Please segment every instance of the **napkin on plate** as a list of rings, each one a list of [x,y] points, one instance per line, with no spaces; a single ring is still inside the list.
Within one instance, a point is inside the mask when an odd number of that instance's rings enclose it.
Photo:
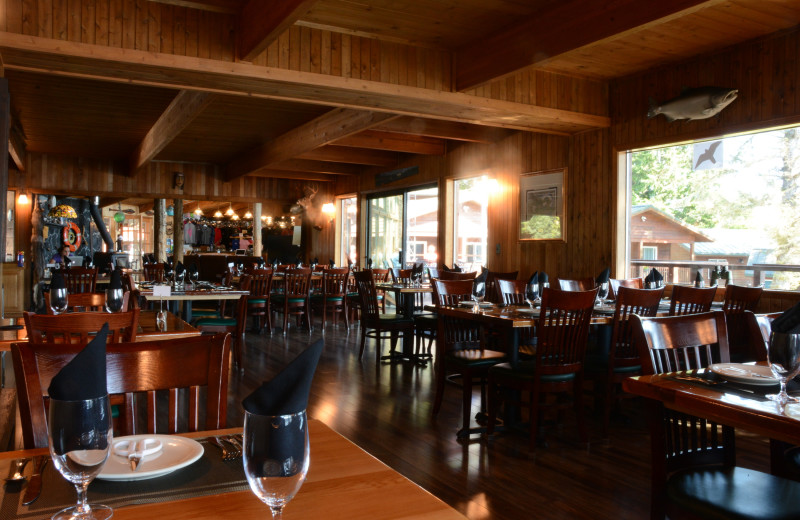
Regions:
[[[535,271],[531,276],[528,281],[526,287],[526,298],[527,296],[528,288],[535,286],[537,295],[541,297],[541,292],[539,286],[539,272]]]
[[[662,274],[656,269],[655,268],[651,271],[653,272],[654,280],[656,284],[656,287],[661,287],[665,284],[663,282],[664,278]]]
[[[446,272],[450,272],[452,270],[445,264],[440,264],[439,270]]]
[[[610,277],[610,268],[606,267],[595,280],[595,282],[599,285],[608,282]]]
[[[695,282],[696,287],[700,287],[703,284],[704,280],[700,270],[696,271]]]
[[[800,334],[800,302],[783,313],[772,321],[771,326],[772,331],[775,332],[787,334]]]
[[[333,259],[329,259],[329,268],[335,268],[335,261]]]

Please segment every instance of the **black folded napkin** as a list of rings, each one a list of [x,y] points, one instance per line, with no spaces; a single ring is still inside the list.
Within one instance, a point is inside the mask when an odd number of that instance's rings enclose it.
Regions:
[[[119,269],[115,269],[111,274],[110,278],[109,289],[122,289],[121,277],[121,273]]]
[[[106,340],[108,332],[108,323],[105,323],[93,340],[70,361],[52,378],[48,391],[49,398],[67,401],[87,400],[101,397],[107,394],[106,379]]]
[[[277,258],[275,258],[274,260],[273,258],[272,264],[273,270],[277,270],[279,263]]]
[[[318,265],[319,263],[318,257],[314,257],[313,262],[314,265]]]
[[[549,280],[548,275],[544,272],[539,272],[540,293],[541,295],[541,290],[547,286],[548,288],[549,286]]]
[[[185,268],[181,261],[178,261],[175,270],[176,275],[180,276],[180,275],[184,273],[185,269]]]
[[[188,270],[188,272],[191,274],[198,272],[198,268],[196,263],[194,262],[193,262],[189,265]]]
[[[65,268],[69,267],[72,262],[72,260],[68,257],[63,257],[63,263]]]
[[[531,276],[528,281],[526,287],[526,292],[525,296],[528,297],[529,293],[535,292],[536,296],[541,296],[541,293],[539,285],[539,272],[535,271]]]
[[[598,285],[601,284],[606,283],[609,281],[610,275],[610,268],[605,268],[598,276],[595,281]]]
[[[50,286],[51,290],[54,289],[65,289],[66,287],[65,282],[63,276],[60,271],[55,271],[52,276]]]
[[[270,380],[265,382],[241,402],[245,410],[254,414],[271,416],[292,414],[300,412],[306,409],[312,380],[325,342],[321,338],[301,353],[280,372]]]
[[[440,264],[439,270],[446,272],[450,272],[452,270],[445,264]]]
[[[771,326],[772,331],[785,334],[800,334],[800,302],[783,313],[772,321]]]
[[[654,268],[652,272],[653,272],[654,276],[654,280],[656,283],[656,287],[660,287],[664,285],[663,282],[664,278],[662,274],[656,269]]]
[[[462,272],[462,268],[459,266],[455,264],[451,270],[453,272]]]
[[[473,294],[479,287],[483,288],[485,295],[486,286],[486,282],[489,272],[487,268],[482,268],[482,272],[474,279],[473,286]]]
[[[367,269],[372,269],[373,262],[371,258],[368,258],[366,263],[367,267]]]
[[[704,280],[704,279],[699,269],[696,273],[695,280],[695,287],[699,287],[703,284]]]
[[[329,259],[329,267],[331,268],[335,268],[336,265],[334,260],[333,259]]]
[[[651,270],[644,279],[644,283],[645,283],[647,288],[649,288],[654,287],[655,281],[654,270]]]

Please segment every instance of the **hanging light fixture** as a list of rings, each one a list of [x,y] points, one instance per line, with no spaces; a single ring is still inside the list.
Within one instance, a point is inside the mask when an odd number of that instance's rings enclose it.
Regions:
[[[219,219],[223,217],[223,215],[219,208],[219,206],[217,206],[217,209],[215,213],[214,212],[214,217]]]
[[[252,219],[253,217],[253,215],[250,210],[248,204],[248,209],[246,213],[244,214],[244,218],[247,219]]]
[[[231,217],[231,219],[235,221],[239,220],[240,216],[239,218],[238,214],[234,213]]]
[[[235,213],[232,207],[231,203],[229,203],[229,208],[226,212],[226,215],[231,216],[233,216]]]
[[[203,215],[203,211],[199,205],[199,202],[198,205],[196,209],[194,211],[195,214],[199,216]]]
[[[125,216],[123,212],[122,213],[121,203],[118,204],[118,209],[115,213],[113,217],[114,221],[118,224],[124,222],[125,218]]]

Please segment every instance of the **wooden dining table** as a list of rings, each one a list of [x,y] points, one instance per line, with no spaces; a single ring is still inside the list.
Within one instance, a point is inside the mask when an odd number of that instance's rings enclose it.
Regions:
[[[316,518],[334,520],[368,519],[373,520],[430,519],[445,520],[466,518],[457,511],[367,453],[320,421],[311,419],[309,423],[310,451],[310,467],[306,481],[297,494],[284,509],[284,520]],[[204,491],[173,496],[170,489],[164,485],[150,496],[139,495],[135,497],[138,503],[114,508],[114,519],[136,519],[207,520],[225,518],[241,520],[262,520],[270,517],[269,509],[246,486],[241,459],[222,463],[218,448],[202,441],[208,435],[238,433],[242,430],[236,428],[222,431],[193,433],[184,435],[197,439],[205,449],[200,460],[182,470],[188,480],[200,478],[199,472],[216,464],[225,464],[229,473],[236,471],[236,481],[225,485],[225,491],[215,490],[213,483]],[[48,472],[56,472],[52,464],[47,464],[41,498],[29,506],[21,505],[23,490],[7,486],[0,493],[0,511],[13,517],[34,520],[50,518],[54,511],[44,507],[45,497],[53,487],[70,486],[58,474],[50,473],[50,483],[57,483],[48,487]],[[0,473],[8,474],[14,459],[48,453],[45,449],[0,453]],[[117,500],[125,500],[126,484],[133,488],[135,483],[113,482]],[[95,481],[88,489],[88,501],[98,500],[98,485]],[[155,479],[164,482],[170,481],[168,476]],[[30,475],[30,463],[25,474]]]
[[[249,294],[249,291],[244,291],[233,288],[225,289],[201,290],[194,290],[190,289],[182,290],[172,290],[169,296],[155,296],[151,285],[137,285],[140,294],[148,301],[184,302],[184,320],[188,322],[192,321],[192,302],[199,301],[237,300],[243,295]]]
[[[390,291],[395,293],[395,300],[397,308],[407,317],[413,317],[415,309],[416,300],[416,296],[420,294],[431,294],[433,290],[430,284],[418,284],[420,285],[387,282],[385,283],[376,283],[375,288],[380,291]],[[402,346],[403,352],[403,359],[415,361],[414,350],[414,338],[409,335],[404,334]]]

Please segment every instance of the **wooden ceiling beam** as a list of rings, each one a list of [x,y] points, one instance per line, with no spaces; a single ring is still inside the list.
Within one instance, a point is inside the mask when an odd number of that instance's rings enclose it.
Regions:
[[[487,38],[481,38],[459,49],[455,56],[455,82],[457,92],[469,89],[512,74],[522,69],[535,65],[543,65],[555,57],[592,44],[596,44],[672,20],[677,17],[720,3],[725,0],[661,0],[657,2],[643,2],[639,0],[620,0],[612,2],[588,2],[584,0],[569,0],[561,2],[551,2],[544,8],[526,20],[512,27],[507,28]]]
[[[444,91],[255,65],[242,62],[232,63],[215,60],[109,47],[2,32],[0,36],[0,49],[6,69],[38,72],[50,75],[64,75],[166,88],[194,90],[258,98],[275,99],[460,122],[561,135],[610,126],[610,117],[480,97],[462,93]]]
[[[327,145],[300,155],[299,158],[338,163],[346,163],[363,165],[368,166],[378,166],[389,167],[398,165],[400,163],[399,154],[395,152],[388,152],[377,150],[361,149],[357,149],[332,145]]]
[[[373,130],[425,136],[429,137],[461,141],[484,143],[492,143],[508,135],[508,131],[498,128],[455,122],[414,117],[401,117],[396,119],[376,126]]]
[[[150,129],[142,141],[131,156],[130,163],[129,176],[134,176],[150,161],[174,139],[214,100],[216,96],[207,92],[186,90],[181,90]]]
[[[229,181],[267,168],[276,163],[290,159],[319,147],[361,131],[393,117],[391,114],[336,108],[266,143],[228,164],[226,170],[226,177]]]
[[[320,161],[305,159],[290,159],[292,160],[282,161],[273,165],[275,169],[290,171],[296,171],[336,175],[359,175],[363,172],[363,167],[357,164],[340,163],[325,161]]]
[[[9,155],[20,172],[25,172],[26,156],[26,148],[25,144],[24,133],[22,129],[14,118],[12,118],[9,133],[8,145]]]
[[[191,0],[148,0],[152,2],[189,8],[198,10],[226,14],[238,14],[240,11],[240,3],[236,0],[201,0],[197,1]]]
[[[424,136],[404,134],[371,130],[367,130],[338,140],[334,143],[339,146],[373,149],[425,155],[444,155],[446,151],[446,142],[443,140]]]
[[[252,176],[259,177],[296,180],[313,181],[330,182],[335,180],[335,176],[322,174],[285,170],[271,169],[262,169],[249,175]]]
[[[276,2],[269,2],[262,0],[249,0],[244,6],[239,17],[239,24],[237,34],[237,52],[239,60],[251,61],[260,54],[287,29],[308,12],[317,0],[283,0]]]

